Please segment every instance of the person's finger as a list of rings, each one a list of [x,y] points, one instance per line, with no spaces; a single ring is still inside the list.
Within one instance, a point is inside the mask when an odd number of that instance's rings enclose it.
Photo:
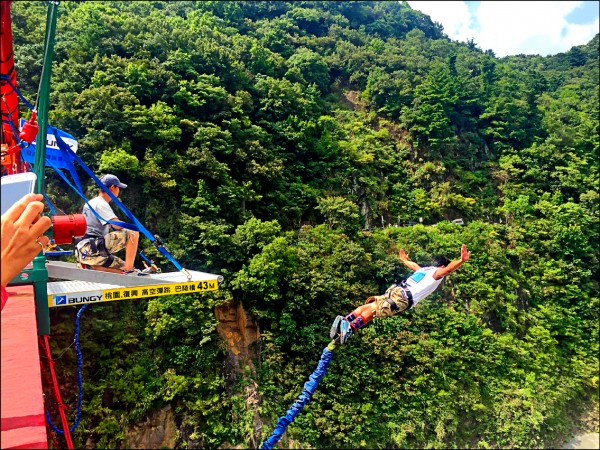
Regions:
[[[50,228],[51,224],[51,218],[44,216],[39,218],[37,222],[31,226],[30,231],[32,237],[36,238],[40,236]]]
[[[25,209],[17,220],[15,220],[15,225],[20,226],[25,226],[30,227],[36,217],[42,212],[44,208],[44,204],[38,201],[33,201],[27,205]]]
[[[44,245],[44,247],[48,245],[50,241],[50,240],[47,236],[43,235],[36,239],[36,241]]]
[[[40,215],[44,208],[44,204],[39,201],[33,201],[27,205],[19,217],[15,220],[15,224],[20,225],[25,225],[23,224],[29,225],[34,222],[35,217]]]
[[[40,194],[28,194],[24,196],[6,211],[3,215],[7,218],[13,220],[17,220],[21,215],[27,206],[32,202],[41,200],[44,197]]]
[[[44,251],[47,247],[50,241],[50,239],[46,236],[42,235],[38,237],[30,240],[26,247],[30,254],[34,256],[38,254],[40,251]]]
[[[45,250],[46,246],[41,243],[42,242],[35,241],[27,248],[28,252],[27,259],[31,260],[36,256]]]

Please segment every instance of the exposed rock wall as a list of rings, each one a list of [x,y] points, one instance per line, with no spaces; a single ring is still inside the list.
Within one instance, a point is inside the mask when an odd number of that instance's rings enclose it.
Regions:
[[[220,305],[215,308],[215,315],[219,323],[217,327],[217,331],[222,338],[226,341],[229,355],[238,372],[245,364],[254,369],[252,357],[256,357],[255,351],[250,350],[252,345],[257,342],[260,335],[257,325],[238,302],[231,301]]]
[[[218,321],[217,332],[227,345],[226,373],[228,390],[232,393],[240,376],[243,380],[245,403],[248,411],[252,411],[253,421],[253,433],[248,438],[250,447],[257,448],[261,443],[260,432],[263,424],[258,411],[261,401],[258,391],[258,386],[255,381],[255,365],[254,361],[258,359],[259,353],[257,344],[260,336],[257,324],[239,302],[231,301],[220,305],[215,308],[215,315]],[[145,420],[129,427],[125,433],[124,448],[145,449],[174,448],[179,434],[171,405],[160,410],[150,413]],[[196,448],[195,443],[187,441],[188,448]],[[186,432],[182,430],[181,438],[186,441]]]
[[[125,448],[134,449],[149,449],[174,448],[178,434],[173,412],[171,406],[169,405],[160,410],[150,413],[146,420],[128,428],[125,433]]]
[[[262,422],[258,410],[261,401],[258,392],[258,386],[254,380],[255,372],[255,366],[254,362],[259,356],[257,345],[260,333],[256,323],[239,302],[231,301],[220,305],[215,308],[215,315],[218,321],[217,331],[227,344],[227,362],[226,366],[228,385],[230,389],[234,387],[239,376],[243,377],[245,382],[244,394],[246,401],[246,408],[253,413],[253,431],[252,436],[248,436],[252,448],[257,448],[260,444],[260,431],[262,427]]]

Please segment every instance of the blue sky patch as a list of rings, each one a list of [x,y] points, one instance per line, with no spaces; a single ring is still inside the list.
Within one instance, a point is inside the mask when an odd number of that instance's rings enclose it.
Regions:
[[[565,17],[568,22],[574,24],[581,24],[581,25],[593,23],[595,19],[599,16],[600,6],[600,1],[585,1]]]

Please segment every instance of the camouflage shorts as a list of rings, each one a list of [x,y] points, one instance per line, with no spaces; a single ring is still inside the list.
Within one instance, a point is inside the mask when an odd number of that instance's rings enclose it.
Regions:
[[[405,311],[409,306],[409,302],[402,288],[393,286],[389,288],[383,295],[374,297],[376,304],[376,308],[375,317],[390,317]],[[389,302],[384,299],[388,298],[396,304],[400,308],[394,312]]]
[[[106,253],[99,251],[93,252],[92,243],[92,239],[82,240],[77,246],[77,259],[79,263],[91,266],[99,265],[111,268],[121,269],[125,266],[125,262],[112,254],[125,248],[128,237],[128,233],[126,229],[122,229],[111,232],[104,236],[104,245]],[[108,265],[104,265],[112,258],[113,260]],[[96,249],[98,246],[98,241],[96,238]]]

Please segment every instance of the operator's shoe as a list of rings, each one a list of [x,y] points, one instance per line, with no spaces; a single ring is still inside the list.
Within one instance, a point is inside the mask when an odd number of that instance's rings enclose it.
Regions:
[[[121,274],[123,275],[134,276],[143,275],[141,271],[140,270],[136,268],[133,268],[127,271],[122,271]]]
[[[338,315],[335,319],[331,328],[330,333],[330,339],[334,339],[339,335],[340,331],[340,324],[344,317],[340,315]]]
[[[353,334],[353,330],[351,326],[349,321],[345,319],[341,321],[339,337],[340,335],[340,344],[345,344],[349,337]]]
[[[144,267],[145,268],[141,270],[141,275],[147,275],[153,273],[161,273],[161,269],[157,267],[153,262],[149,265],[145,263],[147,262],[143,262]]]

